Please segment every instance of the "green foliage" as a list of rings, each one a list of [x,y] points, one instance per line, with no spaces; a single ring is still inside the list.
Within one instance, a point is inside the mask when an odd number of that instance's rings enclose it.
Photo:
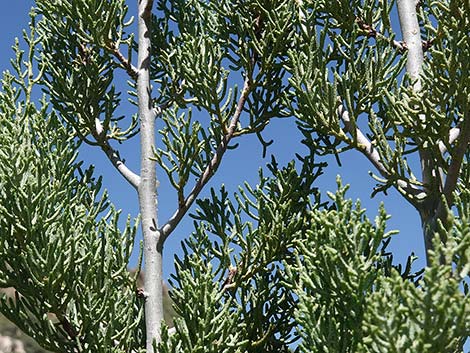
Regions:
[[[299,120],[299,127],[306,137],[306,143],[318,153],[338,153],[346,149],[355,148],[364,153],[370,148],[359,141],[356,128],[360,126],[373,136],[373,145],[380,155],[380,160],[387,175],[387,180],[380,179],[385,185],[378,188],[385,191],[400,179],[416,185],[416,179],[408,167],[406,154],[414,148],[409,146],[409,131],[403,130],[402,115],[393,113],[389,98],[399,94],[400,79],[406,60],[394,39],[395,34],[391,27],[390,16],[393,2],[383,1],[321,1],[311,2],[305,1],[299,8],[298,26],[301,30],[293,47],[289,51],[288,71],[291,75],[290,79],[291,89],[286,98],[290,104],[292,112]],[[337,114],[340,105],[349,112],[350,127],[346,127]],[[393,140],[393,147],[389,144],[388,140]]]
[[[160,141],[153,147],[153,158],[165,173],[177,194],[178,208],[174,217],[157,230],[164,241],[191,206],[239,135],[256,134],[265,150],[271,144],[261,134],[272,118],[295,118],[309,155],[280,168],[273,157],[268,178],[262,171],[257,187],[246,184],[232,197],[223,186],[218,194],[213,189],[209,199],[200,200],[193,215],[195,232],[183,242],[183,257],[177,258],[171,293],[176,314],[174,331],[163,326],[163,340],[156,343],[159,352],[452,352],[461,352],[469,334],[468,276],[470,269],[470,175],[468,166],[469,122],[469,3],[463,0],[419,1],[418,17],[425,54],[420,80],[404,71],[409,60],[407,43],[396,41],[391,19],[396,2],[383,0],[248,1],[158,0],[152,17],[150,74],[154,92],[149,92],[158,124]],[[76,155],[81,142],[100,146],[118,169],[125,164],[109,143],[113,140],[121,142],[140,132],[136,115],[127,119],[127,127],[121,126],[121,87],[115,87],[120,69],[129,76],[130,95],[134,97],[139,69],[132,64],[138,46],[129,30],[131,25],[126,0],[38,0],[29,34],[23,35],[31,50],[25,55],[16,43],[15,75],[5,73],[0,98],[0,287],[14,287],[16,298],[2,298],[0,310],[47,349],[63,352],[143,352],[143,301],[135,295],[137,275],[128,274],[127,267],[137,227],[128,220],[124,232],[117,227],[119,212],[112,207],[91,169],[84,170]],[[379,174],[373,195],[395,187],[420,213],[428,246],[428,267],[415,272],[413,254],[402,268],[386,250],[393,232],[386,228],[388,216],[382,206],[374,222],[369,219],[360,203],[346,199],[346,189],[340,182],[330,202],[323,202],[315,183],[326,164],[318,163],[318,155],[338,154],[354,148],[368,158]],[[33,86],[42,84],[47,96],[36,105],[32,103]],[[420,158],[422,178],[410,167]],[[128,179],[139,180],[138,176],[119,169]]]
[[[174,288],[172,292],[178,317],[175,321],[176,333],[161,345],[161,352],[179,351],[184,352],[283,352],[289,350],[289,345],[298,339],[294,331],[295,324],[292,315],[296,302],[294,295],[285,285],[286,276],[284,262],[294,262],[294,240],[308,228],[309,213],[318,206],[318,196],[312,184],[321,171],[315,163],[306,163],[298,173],[293,162],[281,170],[274,161],[270,168],[274,177],[268,178],[261,174],[260,184],[254,189],[247,185],[236,195],[234,204],[223,187],[219,196],[212,190],[212,198],[197,202],[200,208],[194,216],[199,222],[193,235],[183,243],[185,257],[176,260],[177,271],[173,278]]]
[[[281,98],[286,86],[283,62],[286,57],[285,43],[291,40],[294,33],[292,3],[283,1],[261,3],[257,1],[238,2],[234,1],[211,2],[203,1],[165,1],[157,2],[157,15],[153,17],[153,38],[154,54],[151,67],[152,77],[160,94],[155,99],[156,109],[161,110],[164,126],[160,131],[163,146],[155,151],[156,161],[161,165],[178,192],[178,201],[182,202],[185,187],[190,184],[191,178],[201,179],[212,156],[220,153],[220,146],[224,146],[232,136],[255,133],[265,146],[270,144],[262,139],[261,132],[272,118],[284,116]],[[200,112],[196,122],[193,118],[195,109]],[[176,109],[163,109],[174,103]],[[216,164],[210,172],[215,172]]]
[[[470,71],[470,64],[467,59],[467,54],[470,50],[470,42],[468,36],[468,29],[470,25],[468,14],[470,9],[467,1],[447,1],[443,2],[431,1],[425,1],[421,12],[421,16],[429,42],[429,51],[423,70],[423,93],[415,99],[418,109],[426,116],[427,122],[423,128],[427,132],[423,135],[430,146],[434,146],[433,141],[447,134],[450,128],[467,129],[468,125],[470,87],[466,73]],[[433,154],[441,167],[448,171],[448,161],[459,153],[460,145],[451,143],[446,139],[442,139],[445,149],[445,155],[441,157],[435,145]],[[461,186],[468,187],[468,159],[465,157],[462,172],[463,177]],[[434,20],[438,18],[438,23]]]
[[[115,139],[121,141],[135,135],[137,127],[137,116],[133,117],[128,127],[124,129],[119,126],[119,121],[123,119],[119,114],[120,93],[116,89],[113,83],[115,68],[120,67],[126,70],[131,70],[128,64],[132,59],[132,50],[133,36],[126,33],[126,29],[132,21],[126,22],[127,8],[124,0],[116,1],[45,1],[39,0],[36,11],[40,17],[37,26],[41,37],[42,51],[42,61],[45,68],[45,75],[43,83],[54,107],[82,140],[90,144],[103,146],[106,141]],[[128,48],[129,62],[114,60],[121,47]]]
[[[446,246],[438,246],[438,251],[433,258],[435,264],[417,279],[390,266],[384,249],[380,249],[380,243],[392,234],[385,232],[385,221],[388,217],[382,207],[373,225],[364,215],[364,210],[343,199],[345,188],[341,188],[333,198],[336,209],[317,213],[313,223],[317,225],[299,239],[297,262],[294,266],[288,266],[288,275],[299,274],[294,289],[299,298],[296,316],[302,338],[300,352],[462,352],[462,346],[469,334],[467,321],[469,300],[467,294],[461,292],[461,286],[468,273],[453,269],[452,258],[468,252],[468,239]],[[447,265],[440,265],[441,250],[448,259]],[[461,235],[468,233],[455,230],[455,234]]]
[[[63,126],[55,114],[51,112],[43,99],[39,109],[28,99],[34,80],[26,81],[21,77],[24,67],[20,58],[16,63],[17,77],[5,72],[0,97],[0,274],[0,288],[14,288],[15,298],[2,296],[0,306],[2,313],[22,330],[51,351],[64,352],[125,352],[138,349],[142,338],[141,323],[141,304],[135,293],[135,278],[128,273],[127,267],[134,244],[136,226],[128,220],[123,233],[117,228],[119,213],[110,205],[105,193],[101,193],[101,179],[94,179],[92,167],[84,171],[81,162],[77,161],[78,145],[70,131]],[[34,37],[26,38],[31,46],[29,58],[34,56]],[[32,62],[25,59],[26,68],[32,68]],[[17,57],[21,58],[23,54],[17,50]]]
[[[251,113],[248,128],[252,131],[269,118],[279,114],[279,99],[284,88],[282,59],[286,57],[285,43],[291,39],[294,33],[292,3],[284,1],[259,2],[255,1],[238,2],[234,1],[209,2],[203,1],[165,1],[157,2],[158,16],[154,16],[155,58],[152,64],[153,76],[156,82],[161,84],[161,103],[181,98],[180,103],[190,103],[198,108],[206,110],[220,125],[225,122],[234,108],[232,100],[233,92],[229,87],[229,77],[236,82],[247,78],[250,82],[250,89],[254,94],[248,105],[247,111]]]
[[[177,271],[173,278],[175,307],[179,317],[175,322],[176,334],[165,336],[160,352],[281,352],[296,349],[301,352],[461,352],[470,328],[467,322],[469,306],[466,283],[468,272],[469,237],[467,215],[456,221],[447,245],[441,245],[436,237],[436,252],[433,256],[433,266],[425,271],[410,272],[415,257],[410,257],[406,267],[392,265],[392,256],[386,251],[390,238],[395,232],[386,231],[386,221],[389,217],[382,206],[374,222],[369,220],[359,202],[354,203],[344,197],[347,188],[340,185],[336,194],[330,194],[331,204],[321,203],[318,198],[310,199],[301,190],[312,190],[306,179],[312,173],[299,172],[291,165],[281,170],[272,167],[273,177],[267,178],[261,175],[260,185],[253,189],[247,185],[237,194],[234,205],[223,188],[218,196],[214,191],[210,199],[200,201],[195,232],[184,244],[184,257],[177,260]],[[440,264],[443,256],[447,259],[445,265]]]
[[[463,346],[470,333],[470,328],[467,318],[469,314],[468,279],[469,267],[468,257],[470,250],[469,225],[468,221],[469,193],[468,188],[457,197],[458,211],[450,231],[441,228],[441,232],[445,232],[448,239],[445,245],[441,243],[438,236],[435,237],[435,251],[432,257],[432,264],[424,273],[421,280],[415,283],[404,281],[396,272],[392,272],[390,277],[380,278],[376,284],[376,290],[367,300],[366,322],[365,331],[367,337],[364,341],[360,351],[371,352],[463,352]]]
[[[408,281],[404,281],[395,271],[390,278],[381,278],[376,282],[377,287],[376,292],[367,298],[364,325],[364,340],[358,351],[369,352],[463,352],[463,344],[468,336],[468,325],[465,318],[468,317],[469,307],[468,297],[462,293],[459,287],[459,279],[453,278],[450,265],[443,267],[436,267],[426,272],[422,281],[416,286]]]
[[[351,200],[344,200],[346,188],[340,185],[336,195],[330,195],[334,202],[335,209],[318,211],[311,214],[311,226],[296,241],[298,254],[296,263],[288,266],[288,277],[293,278],[298,274],[298,281],[293,289],[299,297],[299,306],[297,315],[303,338],[301,348],[307,352],[357,352],[358,343],[363,339],[363,318],[368,306],[366,302],[368,296],[374,289],[376,280],[382,271],[380,264],[382,260],[381,243],[392,234],[385,232],[387,215],[382,207],[374,225],[372,224],[358,202],[354,206]]]
[[[445,129],[463,122],[465,111],[468,111],[468,98],[470,87],[465,73],[470,70],[470,64],[466,58],[466,54],[470,49],[470,41],[468,37],[468,29],[470,25],[470,21],[467,15],[470,10],[470,4],[466,1],[451,1],[445,2],[425,1],[421,12],[421,16],[424,22],[424,29],[428,37],[432,38],[428,59],[425,64],[423,78],[426,89],[423,93],[422,101],[420,107],[430,119],[429,129],[434,129],[435,135],[444,133]],[[438,18],[439,22],[434,21]]]

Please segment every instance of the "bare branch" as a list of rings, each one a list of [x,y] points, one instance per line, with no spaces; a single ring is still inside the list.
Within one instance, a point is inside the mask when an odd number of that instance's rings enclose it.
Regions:
[[[113,165],[124,178],[136,189],[138,189],[140,182],[140,176],[135,173],[131,170],[125,165],[125,161],[121,159],[118,151],[112,148],[108,141],[104,142],[106,143],[100,145],[100,146],[106,155]]]
[[[238,102],[236,110],[231,120],[226,134],[217,148],[213,157],[194,187],[185,199],[183,204],[163,226],[161,229],[163,240],[165,240],[180,221],[191,206],[203,188],[211,178],[218,167],[227,148],[231,140],[234,136],[238,123],[250,90],[250,82],[249,78],[246,78],[242,92]]]
[[[414,87],[415,91],[419,91],[421,88],[421,83],[419,77],[424,59],[421,37],[421,33],[416,12],[416,2],[413,0],[398,0],[397,5],[400,24],[402,35],[408,49],[406,68],[409,75],[410,75],[411,79],[415,81]]]
[[[400,25],[403,38],[408,48],[406,68],[410,78],[414,81],[413,88],[416,92],[421,91],[421,84],[420,75],[424,61],[423,46],[421,39],[421,31],[417,16],[417,5],[416,0],[397,0],[397,7]],[[434,219],[435,214],[434,203],[434,198],[438,197],[440,182],[432,182],[439,173],[439,167],[437,169],[429,150],[423,148],[419,148],[419,155],[421,164],[422,180],[429,200],[418,207],[423,225],[423,233],[426,252],[427,263],[430,264],[430,252],[433,248],[432,239],[434,235],[435,228]],[[421,113],[418,118],[424,125],[426,117]],[[433,185],[438,185],[437,189],[432,190]]]
[[[349,113],[341,103],[338,108],[338,113],[344,125],[347,132],[356,137],[357,146],[360,151],[364,154],[380,173],[383,177],[387,178],[390,177],[390,173],[386,169],[380,160],[380,156],[378,152],[366,136],[362,132],[358,127],[353,125],[350,120]]]
[[[151,50],[151,13],[153,5],[153,0],[138,0],[138,65],[137,90],[140,125],[141,151],[141,181],[138,188],[139,204],[141,215],[144,244],[144,287],[147,294],[145,304],[146,352],[150,353],[154,352],[154,343],[158,344],[161,340],[161,325],[164,318],[163,313],[163,299],[162,295],[163,285],[162,261],[163,243],[158,227],[157,208],[157,189],[156,162],[152,159],[155,142],[155,114],[152,106],[150,74]]]
[[[138,69],[134,66],[132,64],[120,51],[119,48],[114,47],[111,48],[111,53],[115,56],[124,68],[130,77],[135,81],[137,81],[138,73]]]
[[[351,135],[356,137],[355,146],[374,166],[384,178],[389,179],[392,177],[391,173],[387,170],[380,160],[380,156],[377,150],[369,140],[362,132],[360,129],[351,122],[348,112],[341,103],[338,108],[338,113],[345,127],[345,130]],[[424,191],[408,181],[399,179],[396,186],[399,192],[412,204],[416,207],[416,200],[421,199],[424,195]]]
[[[444,185],[443,194],[448,205],[451,206],[453,199],[453,193],[456,188],[464,156],[470,141],[470,117],[468,113],[464,120],[461,133],[456,135],[460,136],[455,149],[452,155],[452,159],[448,168],[446,180]],[[436,212],[436,218],[445,221],[446,212],[446,208],[441,199]]]
[[[98,118],[95,121],[95,125],[91,127],[91,131],[92,135],[97,142],[93,144],[100,146],[106,155],[113,165],[118,171],[133,187],[137,189],[139,185],[140,181],[140,176],[135,173],[126,166],[124,160],[121,159],[118,151],[112,148],[106,136],[106,133],[103,129],[102,124]]]

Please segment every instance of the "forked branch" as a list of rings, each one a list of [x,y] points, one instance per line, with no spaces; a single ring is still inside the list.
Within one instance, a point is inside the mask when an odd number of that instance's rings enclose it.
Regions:
[[[242,112],[246,101],[251,90],[249,78],[246,78],[244,84],[237,106],[226,133],[223,137],[212,158],[194,187],[184,200],[183,204],[176,211],[173,215],[160,230],[163,241],[167,238],[189,209],[204,187],[214,174],[220,164],[230,142],[234,136]]]
[[[121,64],[131,78],[135,81],[137,81],[138,73],[138,71],[136,67],[132,65],[132,64],[120,51],[118,47],[112,46],[111,51],[112,53]]]

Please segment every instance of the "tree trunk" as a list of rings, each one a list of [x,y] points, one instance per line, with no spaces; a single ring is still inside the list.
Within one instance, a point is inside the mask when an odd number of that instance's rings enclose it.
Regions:
[[[141,180],[138,188],[140,212],[142,219],[142,227],[144,243],[144,269],[146,341],[147,352],[153,352],[153,341],[160,342],[160,327],[163,320],[162,279],[162,252],[163,248],[158,229],[157,206],[157,194],[156,163],[150,159],[153,155],[152,149],[155,144],[155,114],[152,106],[150,76],[151,44],[151,13],[153,0],[138,0],[138,77],[137,84],[141,139]]]
[[[397,4],[400,26],[403,39],[408,49],[406,69],[413,83],[413,89],[418,92],[421,88],[420,75],[424,59],[422,46],[420,29],[416,11],[417,4],[416,0],[398,0]],[[427,264],[430,265],[429,260],[429,251],[433,248],[432,243],[432,239],[435,229],[435,210],[432,206],[434,203],[428,200],[421,204],[419,212],[421,217]],[[419,147],[419,154],[421,166],[422,180],[427,197],[432,197],[433,193],[430,187],[436,185],[433,175],[434,165],[432,157],[429,152],[423,147]],[[424,115],[419,115],[418,118],[422,124],[426,123]]]
[[[430,252],[433,248],[432,240],[436,230],[436,223],[435,218],[431,215],[426,215],[422,212],[420,212],[421,221],[425,248],[426,256],[426,264],[430,267]]]

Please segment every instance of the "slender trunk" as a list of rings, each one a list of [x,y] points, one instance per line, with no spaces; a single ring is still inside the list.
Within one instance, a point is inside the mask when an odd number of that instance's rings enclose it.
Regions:
[[[145,313],[146,335],[146,348],[148,353],[153,352],[153,344],[154,340],[158,343],[160,339],[160,328],[163,318],[162,285],[162,249],[158,228],[157,214],[156,169],[156,163],[149,158],[153,156],[152,148],[155,144],[155,116],[152,105],[149,67],[151,58],[151,20],[152,0],[138,0],[138,75],[137,86],[139,109],[141,144],[141,180],[138,188],[140,212],[142,219],[142,227],[144,243],[144,261]]]
[[[424,59],[422,47],[420,27],[419,26],[416,9],[417,1],[415,0],[398,0],[397,4],[400,26],[403,39],[405,42],[408,49],[407,52],[407,58],[406,69],[412,80],[415,80],[414,89],[418,92],[421,88],[421,84],[419,77]]]
[[[420,212],[421,220],[423,235],[425,249],[426,255],[426,262],[429,267],[430,265],[430,251],[434,249],[433,248],[432,240],[436,230],[436,222],[434,217],[429,215],[427,216],[422,212]]]
[[[421,38],[421,33],[416,11],[417,0],[398,0],[397,4],[400,26],[403,39],[408,49],[406,69],[410,77],[414,81],[413,89],[418,92],[421,88],[420,75],[424,59]],[[428,198],[440,197],[434,192],[436,184],[436,177],[433,173],[435,169],[432,157],[429,152],[423,146],[419,150],[420,160],[421,164],[422,180],[426,194],[428,199],[422,204],[419,211],[422,223],[423,234],[427,263],[429,266],[429,251],[432,250],[432,240],[436,225],[435,218],[435,210],[436,202]],[[425,122],[425,116],[421,114],[418,118],[423,125]]]

